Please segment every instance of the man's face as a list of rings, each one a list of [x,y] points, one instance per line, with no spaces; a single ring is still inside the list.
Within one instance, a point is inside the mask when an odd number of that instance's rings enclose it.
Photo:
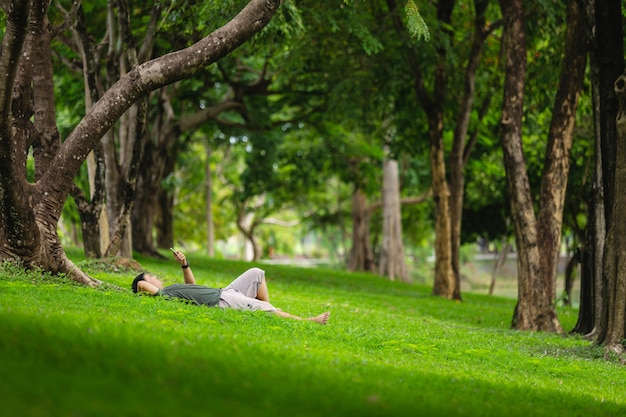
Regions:
[[[148,274],[144,274],[144,280],[149,283],[161,289],[165,288],[164,287],[163,283],[154,275]]]

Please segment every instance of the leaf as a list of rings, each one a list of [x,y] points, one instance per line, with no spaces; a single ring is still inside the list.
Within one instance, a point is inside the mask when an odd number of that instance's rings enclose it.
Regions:
[[[417,6],[413,0],[408,0],[405,9],[407,16],[407,27],[411,36],[416,37],[419,39],[422,38],[427,42],[430,40],[430,36],[428,28],[426,24],[420,14]]]

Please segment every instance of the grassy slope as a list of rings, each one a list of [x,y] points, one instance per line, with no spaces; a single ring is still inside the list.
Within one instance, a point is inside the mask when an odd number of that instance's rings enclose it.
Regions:
[[[430,297],[430,288],[390,282],[372,276],[317,269],[302,269],[265,265],[273,304],[291,313],[305,316],[331,310],[331,320],[328,326],[282,319],[267,314],[205,308],[134,295],[128,291],[96,290],[4,272],[0,280],[0,416],[156,416],[193,414],[243,416],[317,416],[321,415],[416,416],[626,416],[623,366],[601,359],[601,350],[578,338],[538,333],[521,333],[508,330],[514,300],[466,294],[463,304]],[[199,283],[223,286],[251,264],[189,256]],[[180,270],[174,262],[139,259],[142,265],[171,283],[180,280]],[[107,282],[128,287],[134,271],[104,272],[91,266],[89,272]],[[564,328],[571,328],[576,320],[575,310],[560,310]]]

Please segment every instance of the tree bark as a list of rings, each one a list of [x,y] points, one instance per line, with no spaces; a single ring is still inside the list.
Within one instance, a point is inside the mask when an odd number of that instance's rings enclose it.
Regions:
[[[596,0],[581,0],[581,7],[585,16],[585,32],[587,36],[589,47],[589,66],[594,124],[595,145],[594,150],[594,167],[586,233],[586,242],[581,251],[581,287],[579,313],[577,322],[572,332],[582,334],[591,339],[596,339],[599,331],[598,325],[602,322],[604,307],[602,274],[606,228],[604,201],[603,161],[602,138],[606,129],[600,114],[605,110],[606,96],[601,95],[601,86],[598,41],[596,34]],[[601,28],[600,34],[607,32]]]
[[[422,106],[426,111],[428,118],[433,197],[435,205],[435,276],[432,294],[450,299],[460,300],[460,275],[456,275],[453,266],[452,228],[450,190],[446,175],[445,152],[443,140],[444,124],[444,113],[443,104],[447,87],[446,48],[442,46],[437,51],[438,56],[434,71],[434,85],[431,98],[426,99],[425,91],[417,91],[416,96],[420,99]],[[437,20],[444,25],[450,25],[452,12],[455,2],[450,0],[440,0],[437,5]],[[416,74],[416,79],[420,79],[422,75]],[[422,84],[424,80],[420,80],[418,84]]]
[[[523,92],[525,81],[526,51],[522,1],[500,2],[505,22],[503,40],[507,60],[505,78],[505,90],[501,124],[503,149],[507,179],[511,196],[511,209],[514,221],[518,254],[518,302],[515,309],[512,325],[518,330],[562,331],[555,309],[556,293],[556,281],[563,216],[563,209],[576,109],[585,69],[586,45],[582,22],[582,14],[575,0],[569,0],[567,11],[567,28],[565,44],[565,54],[546,149],[539,201],[539,211],[536,219],[522,147],[521,132],[523,112]]]
[[[606,331],[602,340],[607,350],[621,354],[625,351],[624,341],[626,332],[625,328],[626,322],[626,224],[623,219],[626,208],[626,71],[615,81],[615,91],[619,106],[616,120],[617,142],[616,146],[615,181],[613,190],[614,200],[612,205],[611,216],[608,220],[608,228],[605,246],[604,272],[605,290],[607,305]]]
[[[173,199],[167,190],[163,190],[162,185],[163,180],[174,171],[182,136],[186,133],[194,131],[209,120],[217,120],[222,113],[229,110],[242,110],[242,102],[225,97],[224,101],[214,104],[196,112],[176,115],[171,98],[175,89],[163,89],[159,96],[159,105],[156,112],[157,116],[147,140],[144,141],[144,152],[141,164],[142,168],[138,180],[138,189],[134,204],[135,208],[133,212],[133,247],[135,251],[152,256],[160,256],[157,249],[170,247],[174,240],[172,219]],[[244,95],[252,90],[251,86],[240,86]],[[155,225],[157,238],[156,245],[153,238]],[[154,204],[158,204],[159,210],[153,210]],[[260,95],[264,92],[256,90]]]
[[[607,352],[624,353],[626,283],[625,279],[626,267],[624,263],[624,231],[623,219],[626,208],[626,148],[623,143],[626,138],[626,101],[623,47],[623,27],[621,21],[621,2],[617,0],[582,0],[587,18],[587,33],[590,40],[590,65],[596,141],[596,162],[592,200],[587,231],[588,241],[583,252],[583,285],[581,289],[581,305],[577,324],[574,330],[605,346]]]
[[[485,15],[489,0],[474,0],[474,7],[475,12],[474,21],[474,29],[473,38],[464,75],[463,91],[459,103],[459,107],[454,132],[453,143],[449,157],[450,175],[449,184],[450,196],[451,264],[454,276],[454,284],[457,288],[458,294],[455,298],[460,299],[460,257],[462,218],[465,184],[465,167],[475,141],[467,141],[471,113],[475,97],[475,84],[476,74],[482,55],[486,38],[495,26],[490,27],[486,26],[486,19]],[[487,106],[483,106],[482,115],[486,112]]]
[[[360,189],[356,188],[352,195],[352,202],[351,206],[352,212],[352,247],[349,255],[347,267],[348,271],[355,271],[374,272],[376,269],[373,252],[371,247],[369,229],[369,219],[370,215],[367,209],[366,196]]]
[[[494,264],[494,267],[492,271],[492,276],[488,293],[489,295],[493,295],[497,278],[497,275],[505,263],[507,259],[508,254],[511,249],[511,247],[507,240],[506,236],[504,236],[502,244],[501,251],[498,258]]]
[[[379,263],[379,274],[387,277],[391,280],[399,279],[404,282],[410,282],[407,268],[404,256],[404,248],[402,238],[401,210],[399,185],[398,176],[398,164],[396,160],[384,159],[383,164],[382,219],[382,240]]]
[[[553,330],[560,330],[554,307],[556,299],[556,281],[560,254],[564,204],[570,165],[571,151],[577,106],[584,79],[587,53],[587,39],[585,35],[583,13],[576,0],[569,0],[567,4],[567,27],[565,41],[565,51],[560,80],[548,135],[539,201],[538,221],[537,221],[540,257],[539,287],[542,293],[539,298],[540,310],[546,313],[555,324]]]
[[[213,204],[213,173],[211,168],[212,158],[212,151],[211,144],[207,142],[206,146],[205,187],[206,215],[205,215],[207,238],[207,255],[211,257],[215,256],[215,231],[212,208]]]
[[[430,155],[435,212],[435,272],[433,294],[447,298],[460,300],[460,258],[462,210],[464,195],[464,168],[473,143],[466,140],[475,93],[475,75],[481,58],[486,37],[499,23],[489,26],[485,24],[485,12],[489,2],[485,0],[475,0],[474,4],[475,14],[473,40],[464,74],[463,89],[456,121],[452,151],[449,156],[450,178],[446,177],[445,153],[443,141],[444,121],[444,111],[443,104],[448,82],[447,67],[447,48],[441,45],[437,50],[438,59],[433,73],[434,85],[431,93],[426,91],[424,77],[420,70],[420,61],[414,48],[408,50],[409,61],[414,80],[416,98],[427,115],[429,123]],[[437,4],[437,19],[444,27],[452,25],[452,13],[456,2],[449,0],[439,0]],[[405,34],[404,26],[398,15],[396,1],[387,0],[396,30],[401,37]],[[452,32],[444,28],[451,42]]]
[[[538,330],[546,323],[536,323],[541,313],[538,309],[538,304],[535,299],[535,284],[540,270],[537,228],[530,188],[522,147],[522,127],[524,92],[526,72],[526,45],[522,1],[518,0],[507,1],[501,0],[500,5],[504,19],[503,42],[506,59],[503,104],[500,125],[504,162],[508,186],[511,196],[511,211],[515,230],[517,253],[518,287],[518,301],[515,309],[512,325],[515,329]]]

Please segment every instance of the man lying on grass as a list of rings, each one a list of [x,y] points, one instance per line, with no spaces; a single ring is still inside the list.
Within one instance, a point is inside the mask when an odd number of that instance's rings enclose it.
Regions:
[[[303,320],[301,317],[290,314],[275,307],[269,303],[269,294],[264,271],[258,268],[249,269],[224,288],[212,288],[196,284],[195,278],[184,254],[179,251],[173,251],[174,256],[181,266],[183,271],[184,284],[175,284],[165,287],[156,276],[146,273],[139,274],[132,283],[132,289],[134,293],[141,291],[156,296],[164,296],[188,300],[200,305],[211,307],[229,308],[254,311],[258,310],[271,312],[281,317]],[[303,319],[321,324],[327,324],[330,313],[326,312],[317,316]]]

